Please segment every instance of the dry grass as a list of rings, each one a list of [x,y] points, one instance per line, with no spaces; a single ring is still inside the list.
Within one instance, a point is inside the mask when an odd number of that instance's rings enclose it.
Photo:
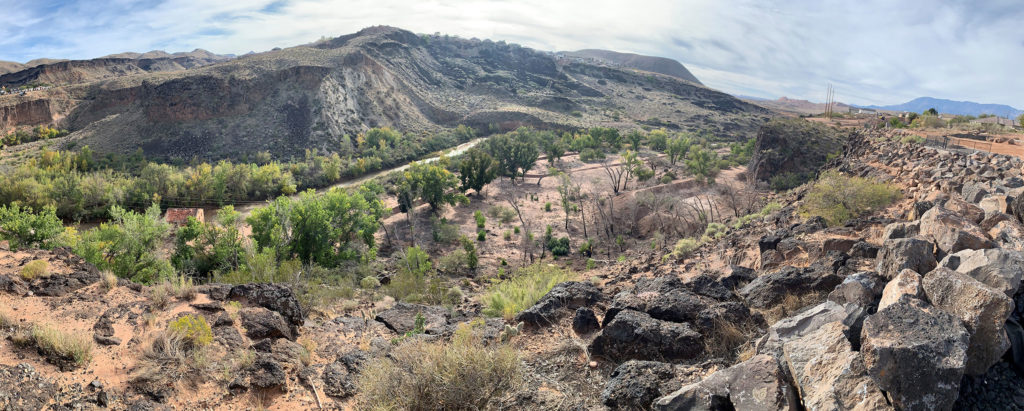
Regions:
[[[756,327],[751,324],[735,324],[717,317],[713,323],[713,327],[711,331],[705,335],[704,341],[706,354],[712,357],[719,358],[732,358],[741,346],[748,342],[753,331]]]
[[[44,260],[34,260],[24,265],[20,273],[21,278],[27,281],[31,281],[37,278],[44,278],[49,277],[49,263]]]
[[[204,379],[209,367],[208,354],[207,349],[190,344],[187,339],[179,333],[169,331],[158,333],[143,351],[133,371],[134,375],[132,382],[139,385],[148,385],[156,387],[176,387],[180,382],[185,381],[194,386]]]
[[[100,288],[105,292],[108,292],[114,289],[118,285],[118,280],[117,276],[110,271],[103,271],[101,274]]]
[[[297,341],[302,348],[302,352],[300,358],[302,363],[307,366],[311,365],[313,362],[313,357],[317,349],[317,345],[315,341],[308,337],[300,337]]]
[[[9,328],[15,326],[14,320],[6,312],[0,311],[0,329],[5,328]]]
[[[49,359],[62,368],[68,366],[83,367],[91,361],[92,357],[93,342],[89,337],[73,333],[66,333],[54,327],[46,325],[34,325],[31,330],[31,339],[35,346]]]
[[[521,380],[520,359],[518,352],[507,345],[501,344],[484,345],[481,339],[469,325],[462,325],[450,343],[438,342],[426,342],[420,339],[413,339],[395,348],[389,357],[375,360],[364,369],[359,380],[361,394],[360,409],[418,409],[473,410],[486,409],[490,402],[516,387]]]
[[[184,274],[180,274],[169,282],[169,287],[173,294],[178,300],[185,301],[191,301],[195,299],[197,295],[193,280]]]
[[[172,294],[170,283],[165,282],[150,288],[148,298],[151,305],[155,310],[164,310],[170,305]]]
[[[827,296],[827,292],[812,292],[801,295],[793,294],[787,294],[781,303],[768,309],[758,310],[764,317],[768,324],[772,324],[797,312],[802,308],[822,302]]]

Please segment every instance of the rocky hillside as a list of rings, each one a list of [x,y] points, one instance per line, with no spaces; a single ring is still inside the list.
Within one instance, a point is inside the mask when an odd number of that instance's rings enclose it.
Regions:
[[[428,132],[464,124],[483,130],[513,128],[524,124],[539,127],[585,127],[601,125],[628,128],[643,125],[672,128],[701,128],[737,137],[750,136],[768,114],[764,109],[716,91],[677,78],[558,59],[552,55],[501,42],[470,40],[441,36],[421,36],[391,27],[375,27],[350,35],[312,44],[257,54],[183,71],[144,73],[50,89],[28,95],[0,98],[0,128],[56,121],[74,132],[70,138],[103,152],[132,152],[141,146],[149,155],[225,157],[267,150],[284,157],[313,147],[335,151],[351,143],[352,137],[374,126],[389,126],[408,133]],[[49,107],[50,118],[40,117],[38,106]]]
[[[228,60],[231,57],[217,55],[204,50],[196,50],[190,53],[177,53],[171,54],[164,52],[126,53],[88,60],[68,60],[47,62],[30,66],[25,65],[0,76],[0,86],[11,88],[29,85],[44,85],[51,86],[73,85],[126,76],[148,73],[185,70]]]
[[[624,53],[607,50],[590,49],[568,52],[561,52],[564,56],[592,59],[623,67],[668,75],[697,84],[702,84],[687,68],[677,61],[669,58],[640,55],[631,53]]]

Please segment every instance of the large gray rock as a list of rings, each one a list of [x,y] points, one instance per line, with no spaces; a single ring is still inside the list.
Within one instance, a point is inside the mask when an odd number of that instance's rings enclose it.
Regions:
[[[840,305],[832,301],[827,301],[780,320],[771,326],[766,336],[755,345],[756,353],[770,355],[781,359],[783,354],[783,347],[786,341],[803,337],[814,332],[826,324],[838,322],[850,329],[859,330],[867,313],[864,309],[854,304]],[[854,333],[850,335],[856,340],[858,336]]]
[[[993,240],[1003,248],[1019,251],[1024,251],[1024,226],[1015,219],[1011,221],[999,221],[993,224],[986,231]]]
[[[837,275],[829,268],[814,265],[810,267],[800,268],[789,266],[772,273],[760,276],[739,290],[738,294],[753,308],[769,308],[783,301],[786,295],[794,294],[801,295],[813,292],[825,293],[831,291],[843,281],[843,277]]]
[[[516,323],[523,322],[528,325],[537,327],[550,325],[560,317],[567,314],[580,307],[590,307],[603,299],[603,295],[599,289],[591,283],[587,282],[570,281],[557,284],[533,306],[519,313],[515,319]]]
[[[866,271],[856,273],[848,276],[828,295],[828,300],[841,305],[852,303],[866,308],[873,309],[881,296],[886,283],[885,279],[881,277],[875,272]]]
[[[880,389],[888,393],[894,405],[900,409],[909,410],[950,410],[956,398],[967,359],[966,353],[969,335],[959,319],[937,308],[925,306],[923,302],[911,299],[904,299],[879,311],[865,320],[861,334],[861,352],[868,374],[876,383]]]
[[[658,320],[645,313],[628,309],[618,313],[612,321],[605,326],[597,337],[591,342],[590,349],[592,354],[616,360],[641,359],[650,359],[654,358],[670,360],[677,359],[692,359],[702,353],[704,348],[701,334],[691,328],[689,324]]]
[[[899,301],[904,298],[920,298],[924,296],[921,287],[921,275],[914,271],[909,269],[904,269],[885,286],[880,300],[877,309],[881,310]]]
[[[1007,296],[1012,298],[1019,288],[1024,270],[1024,256],[1019,251],[1003,249],[984,249],[980,250],[963,250],[946,256],[939,265],[968,275],[991,287],[1004,292]]]
[[[883,236],[884,240],[903,238],[909,238],[917,236],[920,231],[920,227],[917,221],[905,222],[888,224],[885,228]]]
[[[973,375],[983,374],[990,366],[999,361],[1010,345],[1005,329],[1005,322],[1013,309],[1013,301],[1000,290],[995,289],[967,275],[942,267],[927,274],[921,282],[924,292],[933,305],[961,319],[970,334],[967,352],[966,373]]]
[[[885,241],[877,257],[877,264],[876,271],[885,278],[891,279],[904,269],[910,269],[919,273],[926,273],[934,269],[937,263],[935,259],[933,243],[917,238],[905,238],[903,239],[891,239]]]
[[[725,410],[729,409],[739,411],[784,410],[797,410],[800,406],[794,389],[787,381],[784,373],[776,359],[766,355],[757,355],[739,364],[712,374],[700,382],[684,386],[672,394],[659,398],[654,404],[654,409],[666,411],[671,410]]]
[[[655,399],[673,392],[681,388],[682,367],[675,365],[661,362],[630,360],[618,366],[611,375],[601,394],[602,402],[611,409],[650,409]]]
[[[980,223],[985,218],[985,211],[980,207],[974,204],[978,202],[969,203],[956,198],[951,198],[944,203],[942,207],[952,212],[961,216],[968,221],[974,224]]]
[[[442,334],[450,318],[450,312],[443,307],[414,304],[399,302],[393,308],[379,312],[374,319],[382,323],[391,330],[400,335],[410,332],[416,329],[416,322],[417,316],[423,317],[423,333],[430,334]]]
[[[1010,200],[1006,194],[990,194],[982,199],[979,203],[979,207],[983,210],[986,216],[996,213],[1006,213],[1010,211]]]
[[[848,328],[839,322],[834,322],[823,325],[815,331],[804,336],[787,341],[784,345],[785,362],[800,393],[800,397],[805,409],[812,410],[881,410],[889,408],[883,394],[873,380],[867,376],[861,353],[853,351],[846,335]]]
[[[966,249],[978,249],[991,248],[995,246],[980,227],[965,218],[942,207],[934,207],[923,215],[920,221],[921,236],[934,242],[939,250],[944,254],[953,253]]]

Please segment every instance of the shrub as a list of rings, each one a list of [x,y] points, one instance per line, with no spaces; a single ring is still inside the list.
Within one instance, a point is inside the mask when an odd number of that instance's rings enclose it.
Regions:
[[[770,188],[775,191],[785,191],[799,186],[813,179],[813,174],[809,173],[785,173],[773,176],[772,176],[769,181]]]
[[[801,213],[805,216],[819,216],[825,219],[830,226],[840,225],[853,218],[862,216],[889,205],[903,196],[898,188],[886,183],[879,183],[866,178],[847,176],[837,171],[832,170],[824,172],[805,197],[800,209]]]
[[[364,289],[374,289],[380,286],[381,284],[378,278],[374,276],[367,276],[360,280],[360,287]]]
[[[459,237],[458,227],[454,224],[450,223],[445,219],[437,219],[435,216],[432,220],[432,237],[435,242],[445,244],[453,244]]]
[[[550,202],[546,202],[544,206],[544,211],[546,212],[550,212],[552,209],[552,205]]]
[[[579,253],[584,256],[588,257],[592,256],[593,250],[593,241],[588,239],[581,244],[579,248]]]
[[[477,241],[478,241],[482,242],[486,240],[486,232],[483,230],[481,230],[477,232]]]
[[[359,409],[400,409],[423,410],[435,409],[456,410],[472,410],[487,409],[490,402],[515,388],[521,380],[521,360],[516,350],[505,344],[485,344],[470,324],[461,324],[450,342],[428,342],[421,339],[413,339],[395,348],[389,356],[371,361],[360,375],[358,384],[362,396]]]
[[[23,247],[31,247],[50,248],[55,240],[65,229],[56,214],[56,210],[53,206],[44,207],[40,213],[34,213],[27,207],[23,208],[16,204],[8,206],[0,206],[0,240],[8,240],[11,249],[15,251]]]
[[[671,176],[667,174],[665,175],[664,175],[658,180],[660,184],[668,184],[672,182],[674,180],[672,176]]]
[[[66,333],[54,327],[37,325],[32,327],[31,340],[44,355],[63,369],[67,365],[82,367],[91,362],[93,345],[91,338],[83,334],[71,333]]]
[[[34,260],[24,265],[20,273],[21,277],[25,280],[30,281],[39,278],[44,278],[50,276],[48,262],[44,260]]]
[[[510,321],[518,313],[534,304],[557,284],[568,280],[572,277],[572,273],[552,265],[537,263],[519,269],[512,278],[500,282],[491,287],[482,298],[485,305],[484,314],[491,316],[501,316]]]
[[[486,218],[480,210],[478,210],[474,212],[474,218],[478,229],[482,229],[485,227],[486,219]]]
[[[192,278],[191,278],[184,274],[180,274],[169,281],[169,289],[176,298],[183,301],[190,301],[194,300],[197,294]]]
[[[150,288],[148,298],[150,303],[154,309],[161,310],[167,308],[170,303],[172,295],[172,292],[170,284],[165,282]]]
[[[548,240],[547,245],[548,249],[556,256],[564,256],[569,254],[570,250],[569,240],[566,236],[561,238],[552,238]]]
[[[517,226],[513,228],[513,233],[517,235],[521,233],[520,227],[518,226]]]
[[[488,208],[487,215],[491,217],[499,220],[501,224],[507,224],[514,220],[517,214],[511,208],[497,205]]]
[[[463,236],[460,239],[460,243],[461,242],[465,253],[466,265],[470,270],[474,270],[478,267],[479,259],[476,247],[467,237]]]
[[[467,252],[462,249],[457,249],[452,252],[444,255],[438,258],[438,270],[445,274],[454,275],[461,273],[467,269]]]
[[[212,342],[213,338],[212,330],[204,317],[190,314],[185,315],[170,323],[168,327],[168,332],[175,334],[181,338],[189,348],[201,348],[207,346]]]
[[[590,258],[588,258],[586,262],[586,269],[589,270],[596,268],[596,262],[594,259]]]
[[[917,135],[904,136],[900,141],[902,144],[906,144],[917,145],[925,143],[925,138]]]
[[[605,154],[597,149],[591,148],[587,148],[580,152],[579,157],[581,161],[588,163],[597,162],[605,159]]]
[[[759,212],[750,214],[740,217],[734,222],[733,227],[735,229],[739,229],[749,224],[754,220],[765,217],[781,209],[782,205],[776,202],[772,202],[764,206]]]
[[[510,241],[512,236],[512,232],[507,230],[503,232],[502,236],[505,241]]]
[[[724,224],[718,223],[713,222],[708,225],[702,238],[703,241],[706,241],[714,239],[719,239],[725,236],[728,230],[728,229]]]
[[[697,240],[692,238],[684,238],[677,241],[675,245],[671,254],[677,259],[681,259],[687,257],[702,244]]]

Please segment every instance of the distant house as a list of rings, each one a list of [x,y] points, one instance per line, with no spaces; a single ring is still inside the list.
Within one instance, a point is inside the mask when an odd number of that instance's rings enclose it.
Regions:
[[[971,120],[971,123],[982,124],[997,124],[1002,125],[1008,127],[1020,127],[1015,120],[996,116],[991,116],[993,117],[988,117]]]
[[[851,114],[877,114],[877,110],[868,108],[864,108],[849,106],[847,111]]]
[[[204,222],[205,219],[204,214],[204,210],[200,208],[169,208],[165,214],[165,221],[168,223],[178,227],[184,226],[188,221],[188,217],[192,217],[200,222]]]

